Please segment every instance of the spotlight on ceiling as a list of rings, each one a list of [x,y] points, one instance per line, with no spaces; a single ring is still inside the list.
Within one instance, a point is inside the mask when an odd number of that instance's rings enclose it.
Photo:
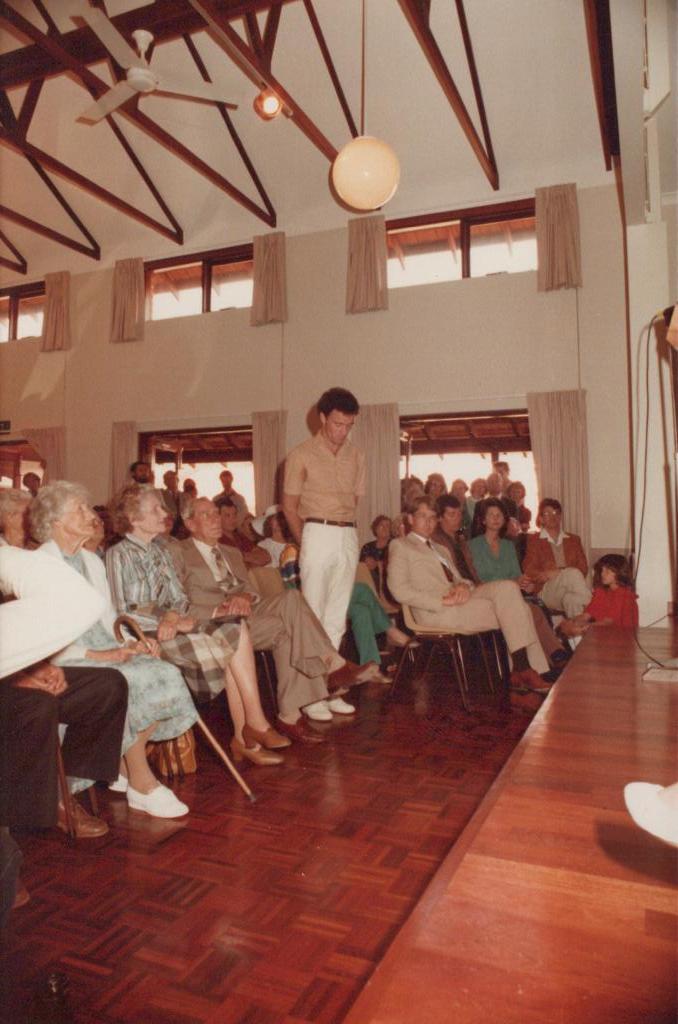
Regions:
[[[278,116],[282,109],[282,102],[279,96],[270,88],[265,88],[254,98],[253,105],[255,111],[259,117],[266,121],[271,120]]]

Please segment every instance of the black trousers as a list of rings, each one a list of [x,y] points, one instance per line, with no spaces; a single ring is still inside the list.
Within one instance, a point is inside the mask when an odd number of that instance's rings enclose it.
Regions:
[[[8,680],[0,680],[0,826],[21,827],[52,827],[56,821],[58,790],[56,755],[59,722],[68,726],[61,750],[67,775],[110,782],[117,777],[127,702],[127,683],[121,673],[111,668],[64,668],[68,688],[58,698],[39,690],[12,686]]]

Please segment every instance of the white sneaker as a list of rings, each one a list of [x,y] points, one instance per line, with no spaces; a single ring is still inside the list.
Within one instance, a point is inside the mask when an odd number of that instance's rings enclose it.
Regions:
[[[678,847],[678,815],[673,807],[662,799],[664,787],[660,785],[642,782],[633,782],[625,785],[624,796],[626,806],[634,822],[641,828],[674,847]]]
[[[128,785],[127,792],[127,801],[129,806],[134,809],[145,812],[151,816],[162,818],[176,818],[185,815],[189,810],[188,806],[181,802],[169,788],[159,784],[150,794],[142,794]]]
[[[322,722],[327,722],[332,720],[332,714],[328,706],[330,702],[323,700],[307,705],[301,709],[311,720]]]
[[[119,774],[117,780],[109,784],[108,789],[114,792],[122,793],[126,793],[128,789],[128,780],[126,776]]]
[[[333,714],[344,715],[354,715],[357,709],[352,705],[344,700],[340,697],[335,697],[327,701],[327,705],[329,709]]]

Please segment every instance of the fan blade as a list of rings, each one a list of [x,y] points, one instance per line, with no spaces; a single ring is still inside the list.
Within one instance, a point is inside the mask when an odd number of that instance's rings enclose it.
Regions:
[[[79,115],[78,120],[95,123],[101,120],[116,109],[132,96],[137,95],[137,91],[125,81],[121,81],[106,92],[98,100]]]
[[[230,109],[237,109],[237,105],[227,101],[222,91],[210,83],[204,81],[183,79],[174,73],[168,76],[159,75],[159,85],[155,91],[199,100],[222,103]]]
[[[79,12],[79,16],[85,21],[107,49],[109,53],[120,66],[125,69],[132,67],[147,66],[147,62],[142,60],[119,32],[115,26],[100,10],[86,6]]]

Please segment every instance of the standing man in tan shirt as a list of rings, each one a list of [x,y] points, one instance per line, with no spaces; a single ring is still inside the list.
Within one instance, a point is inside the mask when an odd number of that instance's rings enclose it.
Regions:
[[[315,435],[292,450],[286,459],[283,507],[289,526],[300,547],[300,570],[303,595],[323,625],[334,647],[338,648],[346,627],[346,614],[354,583],[359,554],[356,520],[357,501],[365,492],[365,457],[347,438],[359,411],[359,403],[352,392],[336,387],[324,392],[317,404],[321,427]],[[305,713],[315,720],[331,720],[331,713],[352,714],[356,709],[339,697],[304,707]]]

